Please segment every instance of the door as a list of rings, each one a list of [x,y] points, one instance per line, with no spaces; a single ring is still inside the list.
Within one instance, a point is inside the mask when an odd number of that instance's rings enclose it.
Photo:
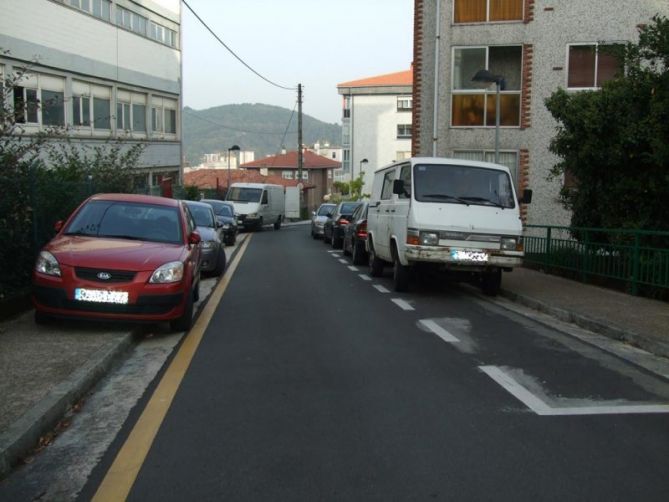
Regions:
[[[378,256],[387,261],[391,261],[390,248],[389,244],[391,232],[392,218],[396,210],[395,203],[393,199],[393,183],[397,168],[394,167],[384,172],[379,204],[377,208],[378,215],[377,234],[374,238],[374,247]]]

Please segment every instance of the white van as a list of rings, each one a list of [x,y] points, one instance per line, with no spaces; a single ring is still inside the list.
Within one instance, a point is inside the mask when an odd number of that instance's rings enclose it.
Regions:
[[[518,203],[530,203],[532,194],[530,190],[526,190],[521,201],[517,199],[509,169],[499,164],[445,158],[417,157],[394,163],[375,171],[368,213],[368,247],[372,276],[380,276],[386,263],[394,266],[394,286],[396,291],[406,291],[415,266],[419,264],[431,264],[470,277],[473,273],[480,281],[485,294],[496,295],[500,287],[502,270],[509,271],[520,264],[523,256],[522,225]]]
[[[285,196],[284,187],[280,185],[256,183],[232,183],[225,199],[233,203],[235,215],[239,225],[245,228],[261,229],[265,224],[272,224],[275,230],[280,229],[285,213]]]

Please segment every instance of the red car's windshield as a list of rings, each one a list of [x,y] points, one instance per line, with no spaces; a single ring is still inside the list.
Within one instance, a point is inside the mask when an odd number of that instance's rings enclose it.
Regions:
[[[132,202],[95,200],[86,204],[76,215],[64,231],[65,235],[72,235],[154,241],[158,242],[177,243],[182,242],[182,235],[177,208]]]

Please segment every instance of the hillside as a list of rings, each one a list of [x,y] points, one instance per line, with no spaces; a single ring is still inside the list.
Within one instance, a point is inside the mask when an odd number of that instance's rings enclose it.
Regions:
[[[291,110],[275,106],[260,104],[237,104],[220,106],[198,111],[186,106],[183,111],[183,143],[186,160],[192,165],[199,164],[203,154],[224,151],[232,145],[239,145],[242,150],[254,151],[256,159],[279,153],[283,145],[288,151],[297,148],[297,112],[293,117],[289,130],[282,146],[281,141],[291,116]],[[341,145],[341,126],[337,124],[329,124],[303,114],[303,144],[312,145],[316,142],[327,142],[333,145]]]

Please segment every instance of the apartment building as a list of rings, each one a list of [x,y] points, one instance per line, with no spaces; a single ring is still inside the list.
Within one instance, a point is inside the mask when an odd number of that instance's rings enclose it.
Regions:
[[[6,77],[23,73],[23,78],[15,85],[11,98],[16,108],[26,110],[19,119],[28,135],[55,126],[66,127],[74,144],[94,146],[121,139],[130,144],[141,142],[147,145],[140,159],[139,186],[155,186],[166,177],[178,182],[181,176],[181,15],[181,0],[0,0],[0,73]]]
[[[358,80],[342,83],[337,86],[338,92],[343,98],[342,137],[342,169],[344,181],[349,181],[356,178],[362,169],[364,173],[363,193],[370,193],[374,170],[393,161],[411,156],[412,123],[412,93],[413,71],[410,70],[366,78]]]
[[[534,202],[522,210],[527,223],[563,225],[570,224],[570,215],[558,202],[559,191],[565,180],[550,178],[550,170],[558,161],[548,150],[557,125],[543,103],[558,87],[573,92],[597,89],[620,70],[620,63],[604,49],[606,45],[638,40],[638,25],[646,23],[656,14],[669,15],[669,3],[665,0],[470,0],[415,0],[414,23],[414,78],[413,155],[436,155],[493,161],[495,148],[497,84],[474,82],[474,76],[481,70],[486,70],[500,82],[499,162],[511,168],[518,189],[531,188],[534,192]]]

